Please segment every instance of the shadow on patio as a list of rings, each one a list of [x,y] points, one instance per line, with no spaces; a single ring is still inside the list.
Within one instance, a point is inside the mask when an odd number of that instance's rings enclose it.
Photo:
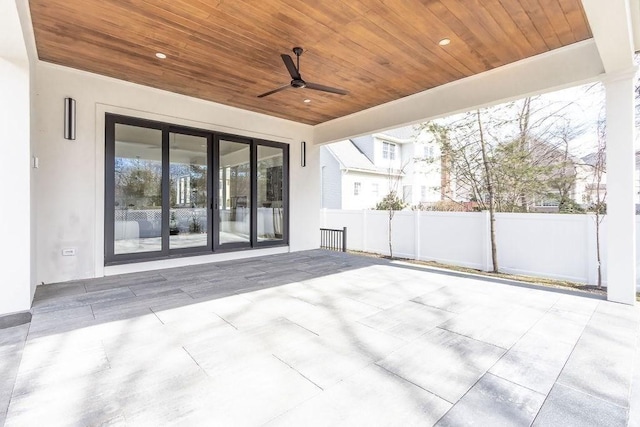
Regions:
[[[172,423],[255,425],[349,424],[456,425],[472,421],[482,424],[550,424],[566,416],[580,424],[606,419],[614,425],[626,425],[638,330],[638,309],[573,294],[437,272],[378,259],[320,250],[172,269],[39,287],[33,307],[33,317],[26,342],[6,418],[6,425],[26,425],[46,421],[52,425],[118,424],[153,425]],[[574,409],[589,404],[589,411]]]

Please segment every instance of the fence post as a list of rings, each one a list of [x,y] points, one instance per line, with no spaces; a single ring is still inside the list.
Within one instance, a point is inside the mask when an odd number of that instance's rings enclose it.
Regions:
[[[343,252],[347,252],[347,227],[343,227],[342,246],[342,250]]]
[[[363,208],[362,213],[362,251],[367,253],[367,210]]]
[[[483,266],[483,271],[491,271],[492,269],[491,235],[490,228],[490,213],[487,209],[482,211],[483,222],[484,238],[483,251],[484,259],[482,260]]]
[[[420,243],[421,238],[420,225],[420,210],[415,210],[414,213],[414,259],[420,260],[420,255],[421,247]]]

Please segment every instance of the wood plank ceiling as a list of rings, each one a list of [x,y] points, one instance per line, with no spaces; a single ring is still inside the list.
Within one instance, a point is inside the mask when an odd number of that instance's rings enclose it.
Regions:
[[[293,0],[60,0],[29,0],[39,58],[46,61],[199,98],[309,124],[317,124],[589,38],[591,34],[580,0]],[[291,53],[292,46],[301,46],[306,50],[301,59],[301,74],[305,80],[348,90],[348,96],[328,94],[308,89],[289,89],[264,98],[256,98],[259,94],[289,83],[290,78],[279,54]],[[446,47],[438,44],[443,37],[452,40]],[[155,57],[156,51],[168,55],[164,61]]]

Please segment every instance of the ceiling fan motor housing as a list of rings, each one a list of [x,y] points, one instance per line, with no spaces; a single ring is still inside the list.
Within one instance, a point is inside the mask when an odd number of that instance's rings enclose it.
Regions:
[[[291,86],[295,88],[302,88],[306,87],[306,82],[300,79],[295,79],[291,81]]]

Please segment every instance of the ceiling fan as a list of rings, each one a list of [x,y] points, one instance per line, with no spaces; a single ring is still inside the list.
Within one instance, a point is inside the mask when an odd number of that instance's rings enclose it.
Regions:
[[[305,88],[342,95],[348,94],[348,92],[344,90],[305,81],[301,77],[299,64],[300,58],[303,52],[303,48],[294,46],[293,51],[297,58],[297,66],[293,61],[290,55],[282,54],[281,56],[286,67],[292,79],[290,83],[274,90],[258,95],[258,98],[265,97],[289,88],[291,87],[296,89]]]

